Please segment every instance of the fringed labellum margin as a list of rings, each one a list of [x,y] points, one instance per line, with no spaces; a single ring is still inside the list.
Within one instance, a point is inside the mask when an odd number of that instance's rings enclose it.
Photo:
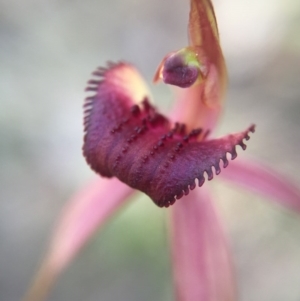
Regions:
[[[128,74],[140,79],[141,84],[143,82],[138,73],[131,65],[123,63],[109,65],[108,69],[100,68],[94,74],[100,79],[89,81],[88,91],[94,91],[95,95],[87,98],[85,102],[85,113],[84,126],[85,132],[83,152],[88,163],[94,171],[105,177],[116,177],[124,183],[149,195],[159,207],[167,207],[196,187],[196,179],[198,179],[198,185],[202,186],[205,180],[204,173],[206,173],[209,181],[213,178],[213,166],[216,174],[220,173],[220,160],[223,160],[223,168],[228,165],[226,154],[230,152],[232,160],[237,156],[235,148],[239,144],[244,150],[246,146],[243,141],[249,139],[249,132],[254,132],[254,124],[243,132],[226,136],[222,138],[211,140],[206,140],[207,132],[203,129],[195,129],[187,134],[184,124],[177,123],[173,125],[166,117],[156,111],[145,96],[137,105],[134,93],[124,83],[129,81]]]

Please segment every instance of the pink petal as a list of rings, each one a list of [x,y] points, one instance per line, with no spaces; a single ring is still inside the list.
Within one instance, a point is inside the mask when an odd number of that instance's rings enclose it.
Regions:
[[[210,136],[214,131],[219,121],[223,110],[223,104],[219,98],[220,103],[213,106],[208,106],[203,100],[204,84],[199,84],[185,89],[175,88],[176,98],[177,100],[175,105],[171,114],[172,120],[181,122],[187,124],[187,129],[190,130],[194,128],[202,128],[210,131]],[[218,98],[220,96],[216,95],[217,96],[213,98]]]
[[[205,60],[208,66],[207,75],[203,83],[191,87],[186,89],[178,90],[178,96],[179,102],[176,110],[174,114],[177,118],[180,117],[179,122],[188,123],[189,129],[199,127],[213,131],[221,115],[223,107],[223,100],[227,86],[227,73],[226,66],[219,40],[218,28],[213,6],[210,0],[190,0],[191,5],[188,30],[189,28],[190,45],[201,50],[202,56],[207,58]]]
[[[191,0],[191,5],[189,19],[189,36],[191,45],[196,46],[202,45],[206,44],[206,45],[210,46],[219,40],[219,36],[217,23],[215,15],[213,6],[210,0]]]
[[[191,3],[188,28],[190,41],[190,45],[192,46],[201,48],[210,64],[215,66],[217,70],[220,82],[220,87],[222,91],[227,82],[227,76],[226,67],[221,47],[220,45],[219,36],[216,18],[213,6],[210,0],[191,0],[190,3]]]
[[[215,208],[205,189],[202,188],[195,191],[180,202],[178,202],[171,208],[172,228],[172,246],[175,282],[177,299],[179,301],[234,301],[236,296],[231,258],[226,237],[222,226],[216,213]]]
[[[43,300],[56,278],[85,244],[91,236],[106,220],[109,216],[123,205],[128,197],[132,194],[133,190],[126,185],[120,182],[116,179],[102,179],[98,178],[83,189],[77,193],[65,207],[59,220],[50,245],[49,251],[44,260],[32,286],[29,291],[24,300],[29,301],[34,301]]]
[[[261,163],[252,161],[241,160],[237,162],[233,162],[221,175],[225,179],[241,185],[255,192],[260,193],[265,196],[273,198],[278,203],[300,213],[300,189],[297,187],[284,176]]]

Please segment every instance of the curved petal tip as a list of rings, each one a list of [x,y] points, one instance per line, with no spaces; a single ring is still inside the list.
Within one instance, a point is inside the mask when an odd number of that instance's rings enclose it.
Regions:
[[[94,232],[106,221],[109,216],[125,203],[128,197],[133,191],[131,188],[115,179],[110,180],[106,179],[97,179],[76,194],[65,207],[52,238],[48,252],[36,276],[32,285],[26,295],[23,301],[41,301],[45,298],[58,276],[83,247]]]

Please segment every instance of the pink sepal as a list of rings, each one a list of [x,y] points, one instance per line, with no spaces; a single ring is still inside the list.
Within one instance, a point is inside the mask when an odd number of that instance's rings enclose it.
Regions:
[[[33,283],[24,300],[25,301],[38,301],[44,299],[57,277],[84,245],[91,236],[107,219],[111,215],[124,204],[126,200],[134,191],[129,187],[116,179],[110,179],[98,178],[92,182],[76,194],[66,205],[58,222],[51,241],[49,250]]]
[[[270,168],[260,162],[241,160],[232,162],[228,168],[224,169],[221,175],[222,179],[228,180],[247,188],[250,190],[271,198],[279,204],[299,213],[300,213],[300,190],[284,176]]]
[[[236,300],[236,292],[234,282],[232,263],[229,253],[228,243],[214,206],[211,200],[203,187],[192,192],[186,197],[179,201],[171,208],[172,218],[172,244],[173,262],[176,293],[178,301],[232,301]]]

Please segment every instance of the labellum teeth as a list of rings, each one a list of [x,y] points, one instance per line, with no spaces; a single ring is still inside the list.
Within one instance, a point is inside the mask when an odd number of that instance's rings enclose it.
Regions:
[[[211,168],[207,170],[206,171],[208,177],[208,181],[212,180],[213,178],[213,173]]]
[[[218,162],[215,166],[214,164],[215,170],[216,175],[220,174],[221,170]]]
[[[85,133],[83,149],[84,156],[93,170],[103,176],[110,177],[114,176],[128,185],[149,195],[156,204],[161,207],[168,207],[197,186],[194,180],[198,179],[198,185],[202,186],[205,180],[204,175],[205,171],[210,181],[213,177],[212,166],[216,174],[220,173],[220,159],[224,164],[224,168],[229,164],[225,154],[230,153],[233,160],[236,156],[235,145],[246,146],[242,141],[248,139],[249,132],[254,130],[254,125],[243,132],[226,136],[218,139],[210,140],[196,139],[200,134],[206,132],[201,129],[196,129],[187,134],[184,123],[172,125],[168,119],[156,111],[145,95],[140,99],[141,104],[137,106],[135,90],[128,84],[128,73],[136,80],[134,81],[143,82],[136,70],[132,66],[122,63],[117,64],[110,64],[110,69],[98,69],[97,74],[101,74],[100,81],[90,81],[91,85],[96,85],[96,94],[85,101],[86,110],[84,119]]]
[[[190,185],[190,190],[191,190],[195,189],[196,185],[195,182],[191,184]]]

